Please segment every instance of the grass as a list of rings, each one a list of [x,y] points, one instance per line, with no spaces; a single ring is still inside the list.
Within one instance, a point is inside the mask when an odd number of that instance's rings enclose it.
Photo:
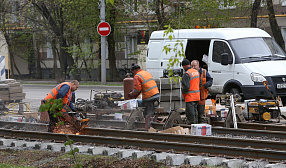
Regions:
[[[29,166],[17,166],[10,164],[1,164],[0,162],[0,168],[32,168]]]

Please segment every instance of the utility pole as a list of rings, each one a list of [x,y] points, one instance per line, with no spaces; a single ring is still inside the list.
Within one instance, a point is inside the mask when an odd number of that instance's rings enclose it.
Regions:
[[[105,36],[101,36],[101,83],[105,85],[106,83],[106,51],[108,48],[108,46],[106,44],[106,38]],[[105,0],[101,0],[100,9],[100,18],[101,22],[105,22]]]

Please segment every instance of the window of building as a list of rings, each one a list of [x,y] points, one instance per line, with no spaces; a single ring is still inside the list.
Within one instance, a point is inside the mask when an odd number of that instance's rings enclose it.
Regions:
[[[235,9],[236,7],[235,0],[220,0],[219,10],[220,9]]]
[[[48,58],[53,58],[52,46],[51,45],[48,41],[46,45],[47,45],[47,51],[46,49],[47,53],[47,58],[50,59]]]

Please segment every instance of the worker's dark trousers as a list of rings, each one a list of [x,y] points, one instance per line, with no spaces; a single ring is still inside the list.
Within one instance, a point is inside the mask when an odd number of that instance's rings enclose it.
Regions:
[[[142,104],[144,107],[143,115],[145,119],[145,129],[147,130],[149,129],[151,124],[151,120],[153,119],[154,115],[154,104],[155,100],[153,101],[143,101]]]
[[[198,112],[197,107],[198,105],[198,101],[194,101],[192,102],[186,102],[186,109],[185,111],[187,119],[187,124],[198,124]]]
[[[205,105],[202,105],[198,104],[198,109],[197,107],[198,111],[198,123],[203,123],[203,118],[205,107]]]
[[[144,107],[143,115],[145,119],[146,115],[153,116],[154,114],[154,101],[143,101],[142,103]]]
[[[50,119],[48,127],[48,132],[53,132],[54,128],[55,128],[58,121],[58,119],[53,116],[54,113],[47,112],[49,113],[49,119]]]

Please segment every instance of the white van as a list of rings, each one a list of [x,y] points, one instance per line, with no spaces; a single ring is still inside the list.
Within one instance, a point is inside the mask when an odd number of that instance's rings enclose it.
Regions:
[[[246,99],[253,98],[272,98],[271,94],[263,84],[266,79],[270,90],[274,96],[281,96],[284,105],[286,102],[286,57],[285,53],[268,33],[258,28],[216,28],[214,29],[188,29],[174,30],[173,35],[176,37],[170,41],[167,36],[163,37],[165,31],[154,31],[151,36],[148,45],[148,50],[146,60],[146,70],[152,74],[154,78],[158,78],[162,77],[167,68],[170,58],[175,53],[166,53],[162,51],[164,46],[169,45],[173,48],[177,40],[182,40],[185,54],[187,59],[191,60],[199,60],[201,67],[205,67],[214,79],[212,87],[210,89],[210,94],[214,96],[219,93],[241,93]],[[208,56],[205,64],[202,60],[204,54]],[[182,72],[181,63],[176,69]],[[180,62],[184,58],[179,58]]]

